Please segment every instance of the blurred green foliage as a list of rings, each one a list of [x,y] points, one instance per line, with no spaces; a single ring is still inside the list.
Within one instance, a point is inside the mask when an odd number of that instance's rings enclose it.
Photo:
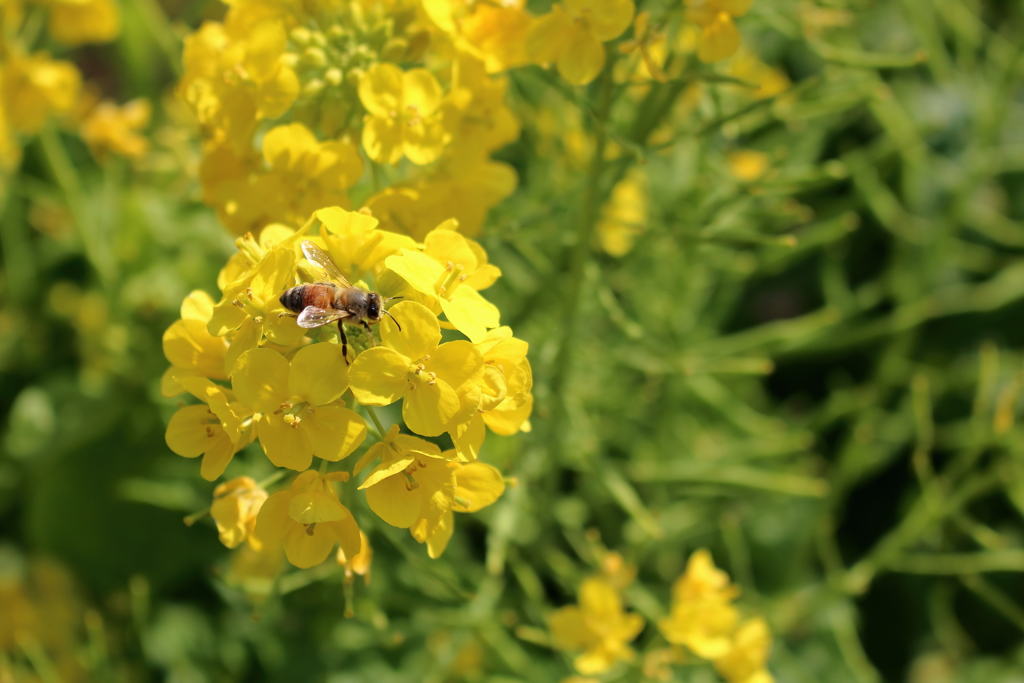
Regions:
[[[212,487],[163,444],[163,429],[174,407],[159,396],[160,337],[187,291],[210,290],[231,243],[199,198],[195,178],[175,168],[96,164],[78,139],[50,128],[26,148],[21,171],[8,182],[0,234],[3,269],[0,279],[0,535],[6,572],[27,557],[54,557],[70,569],[99,633],[84,657],[93,680],[557,681],[571,674],[570,661],[545,646],[545,618],[552,608],[573,602],[582,577],[597,571],[602,546],[619,551],[640,570],[627,599],[651,624],[666,612],[670,586],[693,548],[708,547],[744,591],[743,608],[767,615],[776,637],[770,668],[780,682],[1010,683],[1024,670],[1024,432],[1017,421],[1024,382],[1024,199],[1024,12],[1019,3],[930,0],[808,3],[756,0],[741,28],[763,61],[783,68],[795,85],[781,96],[753,101],[736,84],[706,84],[704,98],[686,118],[670,106],[698,73],[640,92],[605,80],[576,90],[556,86],[536,66],[512,74],[513,102],[525,131],[501,156],[520,173],[520,191],[492,212],[482,242],[505,275],[490,293],[508,323],[531,344],[538,401],[531,434],[488,441],[485,458],[519,482],[498,504],[460,525],[444,557],[432,562],[411,538],[379,522],[365,525],[375,551],[371,582],[349,592],[334,564],[285,574],[266,603],[256,606],[225,580],[230,560],[209,525],[183,526],[180,518],[207,505]],[[164,22],[193,25],[217,9],[202,3],[161,7],[144,0],[124,5],[124,32],[115,44],[75,55],[108,96],[160,98],[172,87],[181,31]],[[593,250],[597,207],[630,168],[641,168],[649,181],[648,221],[630,253],[618,259]],[[580,169],[567,139],[549,139],[543,113],[570,117],[619,155]],[[725,155],[742,148],[767,154],[768,172],[744,183],[730,174]],[[675,123],[671,144],[651,140],[658,118]],[[675,680],[712,681],[709,668],[682,667]],[[643,680],[639,669],[621,669],[607,680]],[[664,642],[650,625],[637,649]],[[158,106],[155,138],[171,120]]]

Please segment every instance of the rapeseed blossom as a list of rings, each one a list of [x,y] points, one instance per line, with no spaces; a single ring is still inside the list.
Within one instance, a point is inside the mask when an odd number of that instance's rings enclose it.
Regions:
[[[620,595],[604,578],[590,577],[582,582],[579,592],[579,605],[560,608],[550,615],[548,622],[554,648],[570,652],[582,652],[576,656],[573,663],[576,670],[582,675],[597,675],[607,671],[620,661],[631,661],[637,656],[630,644],[644,627],[644,619],[638,614],[625,612]]]
[[[746,14],[752,4],[752,0],[685,0],[686,9],[685,19],[701,27],[701,31],[698,43],[697,56],[702,62],[711,63],[721,61],[735,54],[741,43],[741,38],[734,22],[735,19]]]
[[[501,274],[479,244],[458,234],[453,223],[428,234],[422,244],[380,228],[374,216],[337,207],[318,209],[299,230],[278,223],[236,240],[237,251],[217,278],[223,294],[218,302],[200,291],[189,294],[163,340],[171,366],[161,384],[166,396],[189,394],[200,402],[179,408],[168,425],[167,443],[179,456],[203,457],[202,476],[213,481],[221,476],[237,452],[256,440],[273,466],[300,473],[288,490],[265,495],[244,475],[216,489],[213,513],[225,545],[273,553],[281,547],[291,564],[304,567],[321,562],[338,542],[345,567],[359,567],[358,523],[338,501],[333,486],[346,484],[351,474],[364,477],[353,489],[365,491],[367,507],[390,525],[408,529],[433,558],[442,554],[454,527],[454,512],[472,513],[494,502],[504,490],[504,478],[496,469],[479,461],[488,429],[502,435],[529,429],[532,379],[526,344],[498,325],[498,311],[478,292],[494,283]],[[344,358],[336,325],[307,329],[296,325],[296,313],[281,304],[281,295],[291,287],[331,281],[331,276],[305,257],[304,242],[321,245],[339,269],[370,281],[389,296],[406,297],[388,307],[379,325],[365,329],[349,323],[351,358]],[[373,443],[365,447],[373,408],[401,401],[404,429],[395,424],[385,433],[373,432]],[[448,432],[456,448],[446,451],[420,436],[436,437]],[[365,448],[352,470],[332,465]],[[442,328],[457,336],[463,327],[478,338],[442,340]],[[465,290],[478,309],[446,295]],[[424,273],[440,275],[437,283],[424,284]],[[310,470],[315,455],[321,462],[320,471]],[[359,279],[354,287],[371,287]]]
[[[571,84],[584,85],[594,80],[603,68],[606,60],[604,43],[618,37],[628,28],[633,18],[635,6],[632,0],[569,0],[554,5],[550,13],[538,19],[531,29],[526,42],[527,51],[535,62],[543,64],[554,63],[562,77]]]

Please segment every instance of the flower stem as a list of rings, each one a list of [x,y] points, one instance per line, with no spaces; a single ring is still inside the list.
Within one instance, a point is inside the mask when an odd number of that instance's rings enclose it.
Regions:
[[[372,407],[368,405],[362,406],[365,408],[373,423],[377,432],[378,441],[383,441],[386,431]]]

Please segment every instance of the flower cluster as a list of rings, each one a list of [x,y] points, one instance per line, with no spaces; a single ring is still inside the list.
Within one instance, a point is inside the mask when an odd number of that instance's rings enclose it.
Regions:
[[[671,680],[669,666],[685,659],[681,646],[699,657],[710,661],[728,683],[771,683],[774,679],[765,667],[771,644],[771,635],[765,619],[756,617],[740,622],[738,609],[732,604],[740,590],[730,583],[728,575],[715,567],[709,551],[702,549],[691,554],[684,574],[673,583],[670,615],[658,620],[657,627],[671,647],[646,651],[643,666],[645,677],[660,680]],[[573,662],[575,670],[586,677],[604,673],[620,662],[632,662],[637,654],[630,645],[645,627],[643,617],[624,610],[622,592],[633,580],[636,571],[624,565],[617,554],[609,553],[605,558],[602,575],[585,578],[579,590],[579,604],[558,608],[548,618],[552,645],[559,650],[578,653]]]
[[[221,300],[194,291],[182,304],[181,317],[164,333],[164,352],[171,365],[161,382],[165,396],[190,394],[200,402],[182,407],[170,419],[166,434],[168,446],[178,455],[202,458],[201,475],[212,482],[222,476],[237,452],[256,440],[273,466],[299,473],[288,489],[269,494],[250,477],[238,477],[217,487],[212,513],[225,546],[281,547],[292,564],[305,568],[323,561],[337,544],[342,562],[358,556],[364,541],[352,511],[340,502],[335,488],[366,472],[359,485],[369,508],[390,525],[409,529],[434,558],[442,553],[454,529],[454,512],[474,512],[496,501],[506,487],[503,476],[494,468],[477,460],[488,430],[505,436],[530,429],[532,376],[525,343],[500,324],[498,309],[480,294],[501,275],[478,243],[463,236],[449,220],[426,234],[422,243],[381,228],[373,216],[336,207],[318,210],[300,230],[271,224],[256,238],[246,236],[238,240],[239,251],[220,273]],[[371,298],[368,282],[387,300],[400,300],[375,316],[345,318],[341,313],[324,319],[339,325],[300,326],[310,311],[337,312],[348,297]],[[408,434],[395,424],[385,431],[373,409],[399,403]],[[331,283],[328,259],[358,284]],[[338,470],[330,466],[363,451],[352,469]],[[440,439],[449,449],[421,437]],[[372,433],[374,444],[366,448],[367,435]]]
[[[349,208],[353,189],[386,229],[420,239],[442,220],[455,217],[466,235],[478,233],[488,209],[513,191],[518,180],[510,166],[490,159],[491,152],[518,138],[519,124],[504,102],[507,83],[499,72],[525,62],[521,40],[531,20],[521,6],[478,3],[393,1],[381,3],[346,0],[336,3],[293,4],[262,1],[231,5],[223,22],[207,22],[185,40],[184,75],[178,86],[179,97],[191,108],[201,125],[204,149],[200,177],[204,197],[234,234],[257,233],[274,222],[297,225],[316,208],[333,205]],[[356,185],[371,175],[373,189]],[[405,159],[410,163],[388,171]]]

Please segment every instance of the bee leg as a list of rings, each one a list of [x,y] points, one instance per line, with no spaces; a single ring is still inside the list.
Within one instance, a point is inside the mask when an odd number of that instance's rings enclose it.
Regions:
[[[279,313],[279,318],[284,317],[298,318],[298,314],[294,313],[286,312],[283,312]]]
[[[347,337],[344,331],[343,326],[343,321],[338,319],[338,327],[342,348],[343,356],[347,365],[350,365],[347,355],[347,351],[348,347],[347,342]]]
[[[366,329],[369,334],[371,341],[372,347],[376,346],[375,338],[372,330],[366,320],[361,320],[361,325]]]

